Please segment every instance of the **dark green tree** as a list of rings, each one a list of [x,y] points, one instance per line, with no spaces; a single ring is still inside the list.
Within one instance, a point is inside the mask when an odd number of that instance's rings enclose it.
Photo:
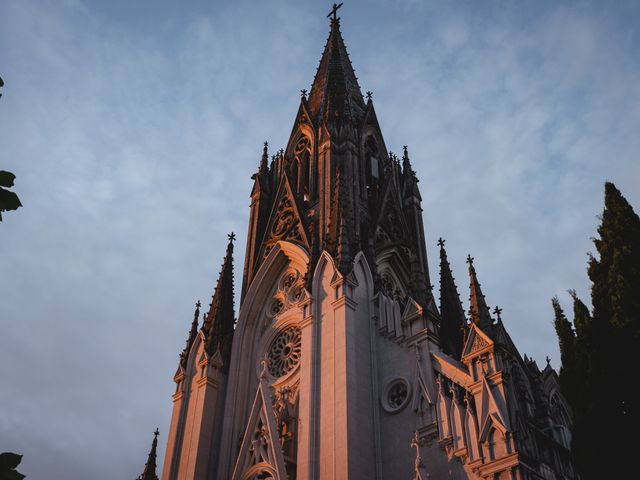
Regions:
[[[638,420],[637,386],[630,372],[640,361],[640,355],[637,342],[640,338],[640,219],[618,189],[608,181],[605,185],[605,206],[598,231],[599,237],[593,240],[598,254],[590,257],[588,271],[592,284],[592,350],[589,377],[594,399],[587,414],[598,418],[599,438],[616,438],[615,447],[613,442],[607,442],[598,449],[598,445],[592,445],[589,451],[592,455],[598,451],[604,455],[632,458],[634,451],[635,437],[640,426]]]
[[[561,372],[561,386],[573,408],[575,424],[573,447],[574,459],[583,479],[610,478],[627,478],[635,450],[637,433],[640,429],[635,379],[637,366],[640,362],[640,350],[637,345],[640,338],[640,219],[618,189],[608,181],[605,185],[605,205],[598,231],[599,237],[593,240],[598,254],[589,257],[588,274],[591,281],[592,311],[579,299],[574,291],[570,291],[573,301],[574,349],[572,358],[565,353],[568,335],[566,324],[558,320],[558,310],[554,299],[557,329],[563,365]]]
[[[575,352],[576,337],[570,321],[567,318],[560,304],[557,296],[552,299],[552,304],[555,314],[554,325],[559,341],[562,365],[559,374],[561,386],[563,393],[569,402],[573,404],[577,398],[576,383],[576,350]]]

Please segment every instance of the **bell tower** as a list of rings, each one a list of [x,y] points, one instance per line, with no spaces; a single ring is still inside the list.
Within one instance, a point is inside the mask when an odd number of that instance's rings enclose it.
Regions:
[[[520,357],[500,320],[493,322],[469,257],[471,313],[466,319],[442,239],[440,243],[440,310],[431,288],[419,185],[406,145],[399,157],[387,149],[376,115],[371,91],[363,96],[341,33],[336,3],[329,15],[330,31],[310,91],[303,90],[287,146],[270,154],[266,141],[258,160],[250,197],[250,215],[239,312],[234,323],[232,255],[232,236],[208,314],[199,328],[199,303],[175,379],[177,387],[162,480],[260,479],[294,480],[418,478],[497,479],[542,478],[537,474],[554,470],[571,479],[570,466],[549,465],[540,459],[562,458],[552,441],[544,447],[553,453],[542,455],[541,439],[551,430],[544,400],[558,383],[550,368],[541,372]],[[556,406],[564,400],[554,392]]]
[[[406,146],[400,158],[387,150],[376,115],[371,91],[363,96],[341,33],[336,4],[330,15],[330,31],[310,91],[303,90],[288,144],[270,157],[265,143],[253,187],[241,302],[231,358],[219,463],[218,478],[251,478],[257,472],[292,479],[377,477],[383,473],[382,457],[394,454],[381,442],[388,429],[380,404],[381,388],[395,389],[393,410],[404,407],[410,390],[411,368],[421,367],[420,382],[434,381],[426,342],[434,341],[437,310],[431,293],[422,218],[421,197]],[[394,365],[387,356],[407,356],[406,379],[389,388],[386,369]],[[282,458],[265,446],[280,444]],[[428,407],[422,406],[425,419],[433,420]],[[401,345],[410,340],[409,350]]]

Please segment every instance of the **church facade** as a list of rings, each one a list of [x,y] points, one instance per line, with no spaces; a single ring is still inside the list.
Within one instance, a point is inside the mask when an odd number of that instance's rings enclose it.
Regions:
[[[432,291],[418,182],[406,146],[400,158],[389,152],[378,123],[371,93],[363,97],[342,37],[334,6],[329,35],[310,92],[304,90],[287,147],[270,157],[266,142],[252,188],[246,252],[237,318],[234,309],[233,234],[230,238],[212,301],[202,321],[199,302],[174,380],[173,411],[162,474],[162,480],[335,479],[577,479],[570,460],[571,410],[560,393],[557,374],[548,364],[542,371],[533,360],[521,356],[510,337],[497,307],[491,312],[482,293],[472,258],[468,258],[470,305],[468,315],[463,310],[442,239],[438,242],[440,259],[440,293],[438,302]]]

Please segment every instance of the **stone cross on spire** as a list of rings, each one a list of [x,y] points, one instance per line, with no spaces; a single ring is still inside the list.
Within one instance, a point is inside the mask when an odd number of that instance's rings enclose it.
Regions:
[[[337,11],[341,6],[342,8],[343,3],[341,3],[338,5],[335,3],[334,2],[331,12],[327,15],[327,19],[331,17],[332,21],[337,21],[338,19],[337,15]]]

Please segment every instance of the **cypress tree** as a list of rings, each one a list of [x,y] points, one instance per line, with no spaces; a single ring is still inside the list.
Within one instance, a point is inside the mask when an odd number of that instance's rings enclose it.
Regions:
[[[573,289],[569,291],[573,301],[573,322],[575,329],[575,362],[574,379],[575,394],[573,398],[567,397],[573,409],[574,423],[572,447],[572,453],[576,465],[585,479],[590,478],[595,458],[592,454],[592,446],[597,443],[592,437],[593,422],[590,418],[590,414],[597,409],[596,395],[591,390],[591,358],[594,346],[592,335],[592,319],[588,308],[577,295]]]
[[[609,327],[616,331],[624,331],[631,334],[637,339],[640,332],[639,312],[640,308],[640,219],[614,184],[607,182],[605,186],[605,205],[601,224],[598,229],[600,239],[593,239],[600,258],[590,257],[588,273],[593,283],[592,292],[592,300],[596,325]]]
[[[630,373],[630,369],[635,369],[640,361],[637,343],[640,337],[640,219],[618,189],[608,181],[605,185],[605,205],[598,231],[599,237],[593,240],[599,257],[590,256],[588,271],[592,284],[592,296],[593,314],[590,324],[590,348],[588,377],[590,401],[585,415],[593,421],[587,455],[601,459],[626,458],[630,463],[635,447],[635,437],[639,427],[636,395],[635,375]],[[623,475],[628,464],[618,462],[614,465],[605,461],[592,470],[595,475]],[[616,439],[615,443],[606,439]]]
[[[575,349],[576,343],[576,338],[571,324],[564,313],[560,304],[557,296],[552,299],[552,305],[555,313],[554,326],[558,337],[561,356],[560,381],[562,391],[569,402],[573,404],[577,397],[576,386],[576,353]]]
[[[598,256],[590,255],[588,273],[591,282],[592,313],[573,291],[568,291],[573,298],[574,332],[561,309],[557,299],[553,300],[556,330],[559,339],[562,362],[560,379],[563,392],[573,407],[574,415],[574,432],[572,448],[576,466],[584,480],[600,478],[626,478],[635,452],[636,436],[640,428],[638,406],[635,391],[635,370],[640,362],[640,350],[637,346],[640,339],[640,219],[618,189],[608,181],[605,185],[605,205],[598,230],[599,238],[593,239]]]

